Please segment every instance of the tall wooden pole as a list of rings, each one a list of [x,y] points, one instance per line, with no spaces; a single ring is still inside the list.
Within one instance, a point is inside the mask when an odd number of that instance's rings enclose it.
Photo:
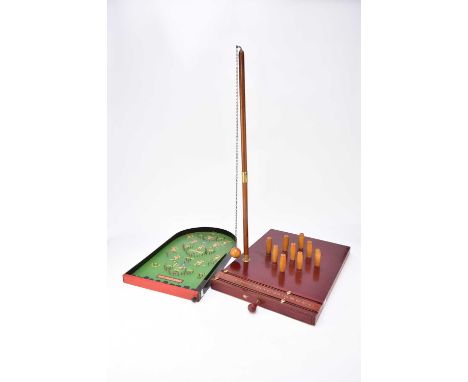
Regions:
[[[249,254],[248,227],[248,203],[247,172],[247,148],[246,125],[246,112],[245,89],[245,75],[244,52],[240,47],[239,54],[239,80],[240,102],[240,112],[241,134],[241,145],[242,167],[242,186],[243,208],[243,240],[244,250],[243,261],[248,263],[250,259]]]

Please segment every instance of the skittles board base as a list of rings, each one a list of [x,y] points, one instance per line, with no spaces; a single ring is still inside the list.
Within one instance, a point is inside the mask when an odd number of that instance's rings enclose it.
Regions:
[[[343,245],[281,231],[271,229],[249,248],[250,262],[245,262],[240,258],[236,259],[225,269],[215,275],[212,284],[213,289],[243,300],[249,303],[248,310],[253,313],[259,306],[310,324],[315,325],[326,301],[349,254],[350,247]]]
[[[224,268],[230,258],[228,254],[231,248],[235,247],[236,237],[226,230],[209,227],[202,227],[184,230],[173,236],[140,262],[123,275],[123,281],[126,283],[188,299],[198,302],[210,286],[210,279],[213,274]]]

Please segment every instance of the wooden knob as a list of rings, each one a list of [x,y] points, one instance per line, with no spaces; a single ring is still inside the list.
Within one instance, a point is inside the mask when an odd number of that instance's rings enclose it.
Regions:
[[[276,244],[274,245],[273,245],[271,261],[274,263],[277,263],[278,259],[279,251],[278,245]]]
[[[302,233],[299,234],[298,243],[298,247],[300,251],[303,251],[304,247],[304,234]]]
[[[282,250],[283,252],[287,252],[289,244],[289,236],[285,234],[284,236],[283,234],[282,246]]]
[[[311,258],[312,256],[313,251],[313,247],[312,240],[308,240],[307,242],[306,253],[307,258]]]
[[[239,248],[235,247],[233,247],[230,251],[229,253],[231,257],[235,258],[239,258],[241,254],[241,250]]]
[[[297,271],[301,271],[303,267],[303,253],[302,251],[298,251],[297,253],[296,264]]]
[[[257,309],[258,304],[260,301],[258,300],[254,303],[252,303],[248,305],[248,308],[249,312],[254,313],[256,312],[256,307]]]
[[[291,261],[294,261],[296,257],[296,243],[294,242],[290,244],[289,257]]]
[[[279,266],[279,271],[281,272],[285,272],[286,268],[286,254],[284,253],[282,253],[280,257]]]
[[[319,266],[320,268],[321,256],[321,252],[320,248],[316,248],[315,251],[314,266],[318,268]]]
[[[272,247],[272,238],[270,235],[268,238],[267,236],[266,243],[266,253],[267,255],[271,255]]]

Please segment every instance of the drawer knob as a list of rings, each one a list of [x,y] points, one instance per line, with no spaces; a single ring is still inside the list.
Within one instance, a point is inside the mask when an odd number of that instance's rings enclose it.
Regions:
[[[254,303],[249,304],[248,307],[249,312],[254,313],[256,312],[256,309],[260,302],[261,301],[257,299]]]

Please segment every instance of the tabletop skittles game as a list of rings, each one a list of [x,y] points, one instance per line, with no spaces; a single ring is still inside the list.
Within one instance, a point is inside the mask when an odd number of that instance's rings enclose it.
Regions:
[[[179,232],[162,245],[123,276],[124,282],[189,299],[195,302],[199,300],[210,286],[215,290],[243,300],[248,303],[248,310],[253,314],[259,306],[312,325],[316,324],[317,320],[350,252],[350,247],[306,236],[302,233],[296,234],[270,229],[249,248],[248,215],[248,196],[245,73],[244,50],[237,45],[236,52],[236,171],[235,226],[234,235],[227,231],[217,228],[196,228]],[[239,174],[238,159],[239,120],[240,122],[243,235],[243,251],[236,247],[237,223],[237,194]],[[232,262],[223,270],[231,257]]]
[[[216,274],[211,284],[211,288],[246,301],[250,312],[254,313],[258,306],[277,312],[309,324],[315,324],[348,255],[350,247],[304,236],[301,232],[299,235],[271,229],[249,248],[249,262],[239,257],[225,269]],[[234,248],[232,254],[238,253]]]
[[[227,231],[215,228],[195,228],[182,231],[172,237],[126,273],[123,278],[126,283],[162,292],[189,299],[195,302],[199,301],[210,285],[210,277],[215,271],[223,268],[229,260],[228,252],[235,244],[235,237]]]

